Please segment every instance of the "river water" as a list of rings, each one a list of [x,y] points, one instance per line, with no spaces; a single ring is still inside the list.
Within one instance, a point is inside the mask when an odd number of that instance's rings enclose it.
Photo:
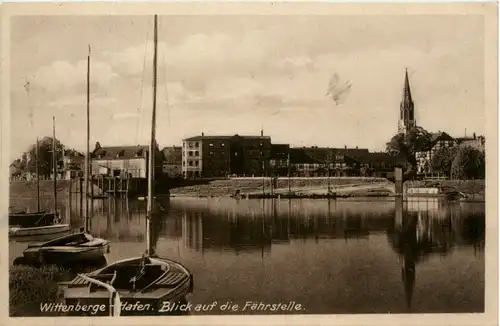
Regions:
[[[448,203],[435,200],[400,202],[389,200],[354,201],[350,200],[238,200],[223,198],[197,199],[173,198],[169,200],[156,199],[162,212],[152,231],[158,256],[179,261],[194,273],[195,287],[193,295],[188,300],[194,304],[210,304],[217,300],[217,308],[227,302],[238,304],[241,309],[247,301],[301,305],[300,311],[288,311],[284,313],[332,314],[353,313],[401,313],[420,312],[431,313],[484,312],[484,274],[485,212],[484,203]],[[111,252],[107,256],[107,262],[140,255],[145,251],[145,201],[107,200],[93,200],[92,207],[92,234],[111,241]],[[69,203],[61,203],[60,210],[75,229],[84,224],[80,205],[76,200],[69,208]],[[26,242],[10,241],[10,263],[28,246]],[[204,313],[226,314],[218,308]],[[236,313],[254,313],[248,309]]]

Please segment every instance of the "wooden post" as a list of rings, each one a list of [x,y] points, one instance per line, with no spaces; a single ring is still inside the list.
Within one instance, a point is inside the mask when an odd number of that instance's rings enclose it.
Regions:
[[[395,170],[395,189],[396,195],[401,196],[403,195],[403,183],[402,172],[402,168],[398,167],[396,167]]]
[[[79,178],[79,185],[78,189],[80,202],[80,216],[83,216],[83,182],[82,178]]]
[[[68,208],[71,215],[72,199],[72,191],[73,181],[70,177],[69,183],[69,187],[68,202]]]

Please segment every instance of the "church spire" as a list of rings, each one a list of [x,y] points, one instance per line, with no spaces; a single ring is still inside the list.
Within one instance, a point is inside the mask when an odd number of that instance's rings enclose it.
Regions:
[[[403,103],[409,103],[413,104],[410,87],[407,68],[405,71],[405,78],[403,96]]]
[[[410,129],[414,128],[416,125],[414,117],[414,105],[411,93],[409,80],[408,73],[407,69],[405,69],[405,79],[404,84],[403,95],[402,100],[400,104],[400,115],[398,125],[398,133],[406,133]]]

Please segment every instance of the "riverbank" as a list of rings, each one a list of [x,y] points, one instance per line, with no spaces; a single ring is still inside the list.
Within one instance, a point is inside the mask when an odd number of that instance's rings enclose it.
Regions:
[[[329,191],[339,197],[344,196],[373,196],[376,194],[380,196],[387,196],[394,193],[394,185],[386,179],[379,178],[341,177],[339,178],[279,178],[276,183],[277,187],[272,188],[272,178],[236,178],[225,180],[216,180],[208,183],[193,186],[174,188],[169,191],[173,197],[227,197],[235,195],[254,197],[276,195],[286,196],[290,193],[297,197],[304,198],[326,197]]]
[[[485,201],[485,180],[438,180],[434,181],[409,181],[405,182],[404,186],[405,188],[420,187],[426,188],[433,187],[442,188],[445,190],[454,190],[459,192],[465,195],[464,201]]]
[[[9,266],[9,313],[11,317],[21,316],[23,317],[36,316],[40,316],[40,305],[44,303],[55,303],[60,302],[61,294],[58,282],[71,280],[72,276],[68,271],[55,266],[48,266],[41,268],[36,268],[25,266]],[[56,316],[60,314],[52,313],[48,312],[43,316]]]

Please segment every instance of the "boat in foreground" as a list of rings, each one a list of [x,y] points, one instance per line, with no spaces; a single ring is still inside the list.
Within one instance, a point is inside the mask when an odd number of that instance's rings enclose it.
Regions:
[[[178,263],[167,259],[144,256],[119,261],[87,274],[80,274],[70,282],[61,284],[65,286],[64,292],[65,304],[69,306],[75,305],[96,304],[105,307],[98,315],[110,315],[113,304],[110,304],[110,291],[116,291],[120,302],[120,315],[152,315],[161,314],[164,307],[164,302],[181,302],[187,295],[193,291],[193,276],[185,267]],[[172,311],[163,311],[168,314]],[[137,308],[126,308],[135,306]]]
[[[46,242],[38,243],[30,243],[27,248],[23,253],[23,257],[28,263],[41,264],[49,264],[62,265],[76,263],[84,261],[89,261],[96,260],[101,258],[110,251],[110,247],[108,241],[99,238],[95,238],[88,233],[82,232],[56,238]]]

